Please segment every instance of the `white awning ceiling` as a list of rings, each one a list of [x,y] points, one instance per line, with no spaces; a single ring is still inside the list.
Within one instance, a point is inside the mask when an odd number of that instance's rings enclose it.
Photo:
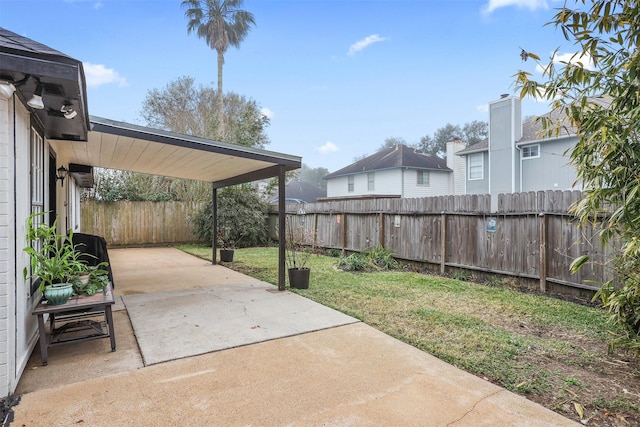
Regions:
[[[278,176],[281,166],[290,171],[301,166],[300,157],[174,133],[90,116],[91,129],[86,142],[76,141],[50,140],[51,144],[56,153],[58,164],[66,165],[70,163],[181,178],[212,182],[218,187]]]

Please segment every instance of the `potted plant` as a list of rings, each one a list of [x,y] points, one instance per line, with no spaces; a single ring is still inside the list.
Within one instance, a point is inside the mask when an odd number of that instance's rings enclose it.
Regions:
[[[31,244],[23,250],[29,254],[31,273],[26,266],[23,271],[24,280],[30,277],[39,280],[39,290],[43,293],[49,304],[65,304],[73,293],[73,287],[71,280],[76,277],[79,271],[86,268],[78,258],[78,253],[72,244],[72,230],[68,236],[56,233],[57,218],[51,226],[42,221],[45,213],[31,214],[27,222],[27,241]]]
[[[218,228],[217,237],[217,243],[220,248],[220,261],[225,262],[233,262],[233,259],[235,247],[235,241],[228,238],[224,227]]]
[[[89,295],[93,295],[102,290],[109,284],[108,271],[106,268],[109,264],[106,262],[102,262],[94,266],[86,265],[86,272],[77,277],[73,281],[73,285],[75,292],[79,294],[82,293]],[[82,277],[86,275],[86,279]]]
[[[289,283],[292,288],[303,289],[308,289],[310,277],[310,269],[307,264],[313,252],[313,246],[306,245],[305,232],[302,227],[297,227],[292,224],[292,220],[288,217],[286,223],[286,260],[288,269]]]

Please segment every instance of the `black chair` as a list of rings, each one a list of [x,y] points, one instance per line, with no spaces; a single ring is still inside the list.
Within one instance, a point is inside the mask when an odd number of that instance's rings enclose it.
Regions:
[[[103,237],[99,236],[82,233],[74,233],[72,238],[74,247],[79,251],[83,253],[80,257],[81,260],[91,266],[95,266],[102,262],[105,262],[109,263],[106,269],[108,273],[108,278],[113,288],[115,287],[111,265],[109,259],[106,240]]]

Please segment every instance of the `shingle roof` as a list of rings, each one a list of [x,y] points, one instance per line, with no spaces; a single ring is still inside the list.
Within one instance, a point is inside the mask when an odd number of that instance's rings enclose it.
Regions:
[[[378,152],[337,171],[325,176],[325,179],[346,175],[402,167],[408,167],[417,169],[436,170],[447,172],[452,172],[446,165],[446,160],[432,155],[418,152],[413,148],[408,147],[404,145],[398,145]]]
[[[549,138],[543,133],[542,120],[535,120],[538,118],[534,117],[523,123],[522,134],[522,138],[516,142],[520,143]],[[551,121],[554,125],[559,123],[559,133],[553,137],[559,137],[575,135],[577,131],[576,126],[572,126],[567,117],[559,110],[554,110],[541,116]]]
[[[61,62],[70,63],[74,64],[80,62],[65,54],[35,41],[17,34],[4,28],[0,28],[0,50],[9,53],[18,53],[22,56],[36,57],[39,58],[46,57],[55,58]]]
[[[464,149],[457,152],[455,153],[458,155],[464,155],[488,150],[488,140],[485,140],[469,146],[468,146]]]

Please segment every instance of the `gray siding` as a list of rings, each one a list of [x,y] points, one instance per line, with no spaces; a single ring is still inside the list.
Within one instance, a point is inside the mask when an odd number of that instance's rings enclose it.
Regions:
[[[489,194],[489,153],[485,151],[481,153],[483,158],[483,179],[479,180],[469,180],[467,173],[466,186],[466,194]],[[464,156],[468,161],[469,157],[473,154]]]
[[[581,185],[572,186],[577,178],[576,169],[569,164],[569,154],[564,153],[577,142],[577,137],[570,137],[556,140],[540,141],[533,144],[529,144],[520,146],[522,148],[527,146],[539,144],[539,149],[540,157],[527,159],[523,158],[521,162],[522,172],[522,186],[521,191],[526,192],[530,191],[549,190],[560,190],[581,189]]]

